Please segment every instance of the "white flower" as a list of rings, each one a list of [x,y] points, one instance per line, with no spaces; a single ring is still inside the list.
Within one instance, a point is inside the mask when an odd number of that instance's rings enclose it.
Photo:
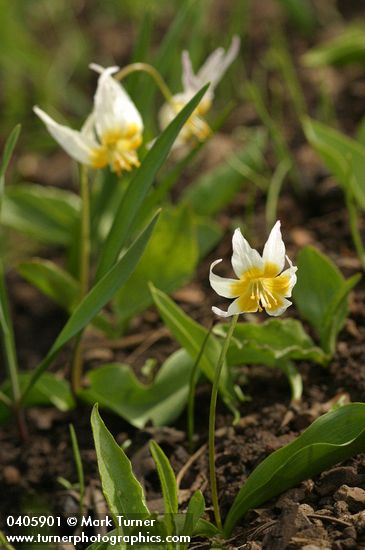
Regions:
[[[53,137],[70,156],[79,162],[90,166],[96,169],[103,168],[108,165],[114,171],[118,173],[124,170],[130,170],[135,166],[140,166],[136,151],[142,142],[143,123],[140,115],[134,104],[124,89],[112,76],[120,68],[112,67],[104,69],[97,66],[92,66],[102,74],[100,74],[94,99],[94,107],[92,112],[86,120],[80,132],[56,122],[36,105],[33,110],[45,124],[49,132]]]
[[[208,137],[211,131],[209,126],[206,121],[202,118],[211,107],[214,95],[214,89],[222,78],[227,69],[238,55],[240,44],[240,37],[234,36],[227,52],[222,48],[218,48],[208,57],[203,65],[195,75],[188,51],[184,51],[182,55],[182,62],[183,72],[182,77],[183,91],[173,96],[171,101],[164,104],[160,111],[159,116],[160,127],[163,131],[181,110],[204,85],[210,82],[210,85],[204,97],[187,121],[181,131],[174,145],[175,148],[195,140],[202,141]]]
[[[285,254],[285,246],[282,239],[280,228],[280,221],[277,221],[271,232],[265,245],[262,257],[256,250],[252,249],[238,228],[235,230],[232,241],[233,252],[232,259],[232,267],[239,280],[223,278],[213,273],[213,268],[222,261],[221,259],[212,263],[210,269],[210,283],[213,289],[221,296],[228,298],[236,298],[230,305],[227,312],[215,307],[212,308],[215,313],[223,317],[231,316],[235,314],[262,311],[263,307],[270,316],[280,316],[292,303],[285,298],[289,298],[296,281],[296,268]],[[285,256],[290,266],[284,272]]]

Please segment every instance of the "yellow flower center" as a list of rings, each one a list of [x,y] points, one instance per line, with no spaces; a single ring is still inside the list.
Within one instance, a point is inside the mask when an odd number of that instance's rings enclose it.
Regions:
[[[241,276],[240,280],[232,284],[232,294],[239,297],[239,304],[242,311],[251,312],[262,311],[262,307],[268,310],[275,310],[282,306],[284,297],[289,294],[290,278],[288,274],[277,275],[279,270],[276,264],[266,263],[262,269],[256,268],[252,268],[248,270]]]
[[[91,160],[93,168],[98,169],[103,168],[109,164],[112,170],[118,174],[124,170],[130,171],[134,167],[140,166],[136,150],[142,144],[142,137],[141,132],[136,124],[130,124],[126,130],[116,129],[111,129],[104,133],[101,139],[101,145],[92,151]]]
[[[212,103],[210,99],[203,99],[187,120],[184,125],[181,135],[185,142],[191,141],[195,138],[201,141],[203,141],[208,138],[211,133],[211,130],[207,122],[202,118],[211,107]],[[182,110],[186,103],[174,100],[172,104],[177,115]]]

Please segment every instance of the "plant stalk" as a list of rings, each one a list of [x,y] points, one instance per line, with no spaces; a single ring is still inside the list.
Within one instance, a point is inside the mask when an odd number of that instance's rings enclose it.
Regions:
[[[171,102],[172,98],[172,94],[169,89],[167,85],[158,71],[154,67],[150,65],[145,63],[137,62],[128,65],[115,74],[114,78],[120,81],[130,74],[134,72],[145,72],[151,76],[154,80],[156,84],[159,88],[167,101]]]
[[[80,288],[79,300],[81,301],[87,293],[89,284],[90,247],[90,198],[87,165],[80,165],[80,177],[81,213],[81,225],[80,238],[81,242],[80,253],[80,270],[79,274]],[[76,339],[73,355],[71,374],[71,385],[73,393],[76,397],[81,385],[83,361],[82,360],[82,333]]]
[[[215,519],[218,529],[222,530],[222,523],[219,505],[215,464],[215,435],[216,413],[216,408],[220,377],[229,345],[231,339],[238,319],[238,315],[234,315],[231,320],[229,327],[218,361],[212,388],[209,417],[209,440],[208,444],[209,448],[209,460],[210,482],[212,501]]]
[[[360,262],[362,267],[363,271],[365,271],[365,251],[359,227],[359,219],[358,210],[352,195],[350,191],[346,190],[345,189],[346,205],[348,211],[350,227],[352,239]]]
[[[12,392],[12,399],[10,400],[6,395],[1,392],[1,400],[13,409],[17,422],[20,439],[24,441],[27,439],[27,429],[24,415],[24,411],[21,405],[21,395],[18,365],[12,324],[10,316],[7,293],[5,281],[4,268],[1,260],[0,263],[0,323],[2,330],[4,350],[10,381]]]
[[[187,436],[189,449],[192,454],[193,448],[194,422],[195,389],[198,377],[197,374],[199,365],[205,349],[205,347],[211,333],[213,325],[211,325],[205,336],[198,354],[190,374],[189,387],[188,401],[187,406]]]

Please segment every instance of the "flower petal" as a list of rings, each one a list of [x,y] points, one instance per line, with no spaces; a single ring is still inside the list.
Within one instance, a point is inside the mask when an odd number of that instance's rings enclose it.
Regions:
[[[52,136],[71,157],[83,164],[90,164],[91,160],[90,159],[93,148],[98,147],[97,142],[90,137],[68,127],[57,123],[53,119],[37,106],[32,109],[38,117],[43,121],[47,128],[47,129]]]
[[[270,272],[270,276],[275,276],[283,270],[285,262],[285,246],[282,237],[280,229],[280,221],[277,221],[271,231],[268,239],[264,247],[263,253],[262,257],[265,265],[265,270]]]
[[[232,302],[229,307],[227,311],[224,311],[214,306],[212,307],[212,311],[216,314],[222,317],[228,317],[237,314],[241,313],[239,302],[240,298],[238,298]]]
[[[96,63],[90,63],[89,66],[89,68],[100,74],[102,74],[104,70],[104,67]],[[120,69],[119,68],[118,66],[114,66],[115,71],[112,72],[116,72]]]
[[[295,285],[297,281],[296,270],[297,272],[297,267],[293,265],[291,261],[287,255],[286,258],[289,264],[289,268],[288,268],[284,271],[283,271],[279,277],[276,278],[280,279],[282,277],[288,277],[289,280],[287,293],[285,295],[286,297],[290,297],[292,292],[292,290]]]
[[[268,315],[276,317],[279,316],[286,311],[286,309],[293,303],[291,302],[285,298],[283,298],[283,299],[274,310],[274,308],[265,308],[265,310]]]
[[[240,39],[238,36],[234,36],[230,46],[226,53],[223,48],[219,48],[210,55],[198,72],[195,78],[200,83],[199,88],[208,82],[212,82],[209,91],[212,93],[214,89],[220,81],[228,68],[238,55],[240,44]]]
[[[84,123],[80,131],[81,134],[87,138],[89,138],[95,141],[96,138],[95,133],[95,115],[93,111],[87,118]]]
[[[194,95],[193,94],[198,91],[199,87],[199,82],[198,82],[193,70],[189,52],[185,50],[182,53],[182,81],[184,93],[190,94]]]
[[[101,140],[106,132],[118,130],[127,132],[130,127],[133,126],[142,133],[143,128],[143,124],[141,116],[129,96],[120,83],[119,83],[111,76],[119,69],[116,67],[110,67],[103,70],[99,77],[97,88],[94,99],[95,124],[97,133]]]
[[[263,270],[263,261],[260,255],[256,250],[251,248],[247,240],[243,237],[239,228],[237,228],[234,233],[232,241],[233,254],[232,257],[232,266],[234,271],[238,278],[241,278],[245,272],[251,269],[256,269]]]
[[[210,272],[209,277],[210,283],[215,292],[219,295],[228,298],[234,298],[240,295],[232,290],[236,287],[237,280],[228,278],[224,278],[217,275],[212,272],[213,268],[223,260],[219,259],[212,263],[210,267]]]
[[[281,315],[292,303],[285,299],[291,296],[293,288],[297,280],[296,273],[297,269],[288,258],[289,265],[291,266],[279,275],[280,276],[264,279],[262,280],[264,301],[263,299],[262,301],[266,311],[269,315],[276,316]]]

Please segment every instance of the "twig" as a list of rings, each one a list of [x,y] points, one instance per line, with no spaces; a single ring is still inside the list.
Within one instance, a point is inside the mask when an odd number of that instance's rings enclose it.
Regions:
[[[192,465],[203,453],[206,449],[208,444],[204,444],[191,456],[181,469],[177,475],[176,480],[177,488],[179,491],[181,482],[186,473]]]
[[[344,526],[349,527],[351,526],[351,523],[345,521],[334,517],[332,516],[317,514],[313,513],[315,514],[308,514],[307,517],[317,519],[325,519],[325,520],[334,522],[340,524]]]

